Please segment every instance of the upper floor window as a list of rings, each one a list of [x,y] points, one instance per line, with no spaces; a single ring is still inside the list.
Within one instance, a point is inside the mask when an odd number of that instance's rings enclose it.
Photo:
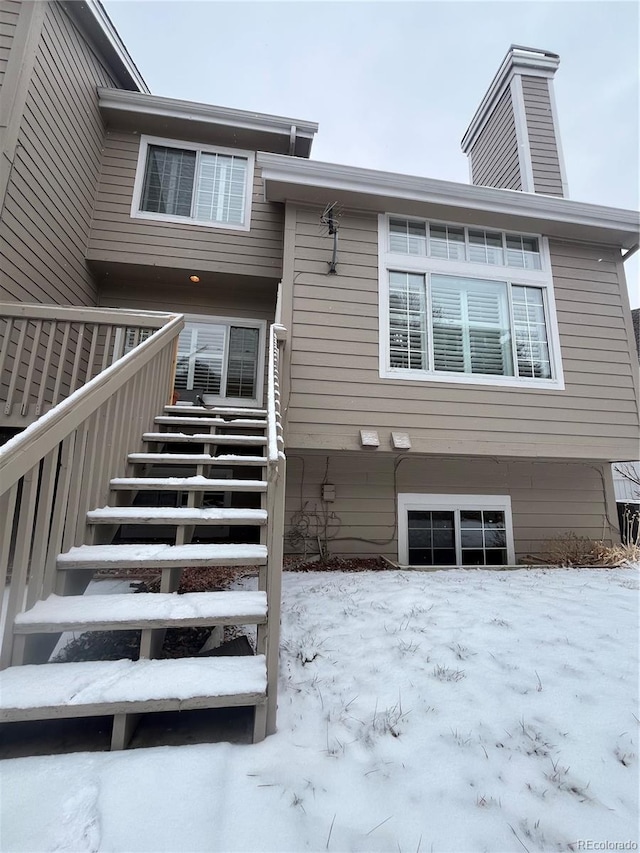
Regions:
[[[253,176],[254,154],[247,152],[203,146],[143,136],[141,140],[131,216],[244,230],[249,229],[251,191]]]
[[[380,375],[386,378],[464,382],[518,386],[563,388],[563,381],[551,275],[546,242],[540,237],[381,215],[379,236],[380,302]]]

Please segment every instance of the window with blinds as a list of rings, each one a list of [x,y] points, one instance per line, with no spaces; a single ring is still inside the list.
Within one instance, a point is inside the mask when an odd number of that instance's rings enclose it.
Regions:
[[[249,219],[250,185],[252,178],[253,154],[193,146],[186,143],[169,145],[160,140],[142,137],[139,170],[141,174],[137,177],[132,214],[145,217],[191,221],[195,223],[240,228],[247,227]]]
[[[414,380],[485,382],[502,385],[564,388],[548,244],[543,237],[387,215],[379,215],[380,337],[380,377]]]
[[[175,390],[209,395],[226,400],[255,400],[258,396],[262,366],[261,349],[261,325],[240,325],[233,322],[221,320],[217,322],[187,321],[179,337],[175,377]]]
[[[389,271],[389,367],[393,370],[419,370],[446,373],[547,379],[551,377],[551,368],[543,293],[540,288],[515,286],[505,282],[435,274],[427,275]]]
[[[431,279],[431,294],[433,325],[434,369],[438,371],[478,374],[513,375],[513,365],[508,304],[507,285],[502,282],[476,280],[433,275]]]

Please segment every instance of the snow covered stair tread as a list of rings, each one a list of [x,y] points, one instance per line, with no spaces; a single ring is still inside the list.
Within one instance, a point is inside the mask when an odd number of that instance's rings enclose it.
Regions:
[[[262,509],[166,507],[114,507],[108,506],[87,512],[87,521],[91,524],[182,524],[205,525],[215,524],[234,525],[262,525],[267,523],[267,511]]]
[[[254,408],[230,407],[209,407],[178,405],[165,406],[164,410],[167,414],[193,416],[198,415],[210,416],[219,415],[226,416],[228,415],[254,417],[266,417],[266,409]]]
[[[76,569],[125,568],[152,567],[156,568],[203,567],[221,565],[265,565],[267,558],[267,549],[265,545],[242,544],[199,544],[177,545],[139,544],[128,544],[124,545],[86,545],[73,548],[57,557],[57,567],[62,570]]]
[[[229,418],[215,417],[209,418],[205,416],[194,417],[162,415],[155,418],[155,423],[165,425],[200,426],[250,427],[255,428],[266,427],[266,420],[262,419],[238,418]]]
[[[163,660],[127,660],[31,665],[8,668],[0,673],[0,722],[114,714],[252,705],[264,701],[266,694],[266,669],[264,655],[231,658],[216,657]]]
[[[44,632],[94,630],[126,630],[138,628],[187,627],[232,624],[257,624],[265,621],[267,613],[266,592],[224,591],[197,593],[153,593],[62,596],[54,595],[36,603],[33,608],[16,616],[14,633],[22,634]]]
[[[190,434],[174,432],[161,432],[159,433],[144,433],[142,437],[144,442],[212,444],[224,444],[247,445],[264,446],[268,442],[265,436],[252,436],[217,433],[219,434],[203,433]]]
[[[171,477],[161,478],[157,477],[127,478],[113,478],[110,483],[112,489],[117,490],[191,491],[264,492],[267,488],[266,482],[261,480],[213,479],[199,476],[191,477]]]
[[[229,467],[240,465],[266,466],[267,462],[266,456],[247,456],[228,454],[213,457],[207,454],[183,454],[161,453],[130,453],[128,457],[129,462],[136,464],[144,463],[152,464],[199,465],[222,465]]]

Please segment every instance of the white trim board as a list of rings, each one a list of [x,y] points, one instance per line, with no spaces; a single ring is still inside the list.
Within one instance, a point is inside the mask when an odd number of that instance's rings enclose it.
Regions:
[[[518,156],[521,178],[522,192],[535,193],[531,153],[526,116],[521,75],[514,75],[510,83],[512,105],[518,149]]]

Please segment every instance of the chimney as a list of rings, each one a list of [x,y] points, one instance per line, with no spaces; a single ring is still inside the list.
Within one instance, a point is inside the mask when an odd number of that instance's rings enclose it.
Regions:
[[[496,75],[492,81],[461,142],[462,149],[469,159],[471,184],[564,197],[569,196],[559,133],[553,89],[553,78],[560,61],[558,55],[543,50],[511,45]]]

